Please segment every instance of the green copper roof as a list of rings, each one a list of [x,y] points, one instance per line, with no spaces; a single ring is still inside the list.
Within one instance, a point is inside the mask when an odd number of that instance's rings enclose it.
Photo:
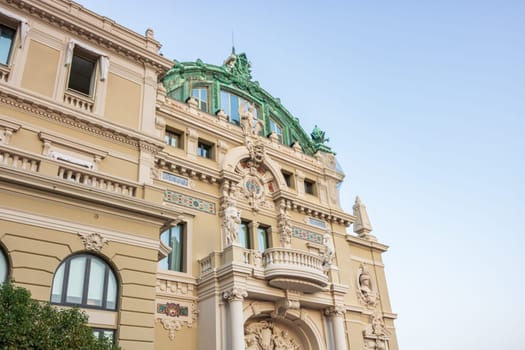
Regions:
[[[192,88],[201,87],[206,87],[209,95],[207,104],[208,112],[216,114],[221,110],[221,91],[226,91],[236,95],[254,104],[258,111],[258,118],[263,121],[265,135],[271,134],[270,120],[279,125],[283,130],[282,143],[288,145],[299,142],[304,152],[311,155],[318,151],[334,153],[325,143],[328,139],[324,137],[324,133],[316,127],[310,137],[299,124],[298,118],[293,117],[289,111],[282,105],[280,99],[272,96],[260,86],[258,82],[252,80],[250,63],[244,52],[236,55],[233,51],[222,66],[218,66],[204,63],[199,59],[195,62],[178,62],[170,69],[162,80],[169,96],[180,101],[185,101],[191,96]]]

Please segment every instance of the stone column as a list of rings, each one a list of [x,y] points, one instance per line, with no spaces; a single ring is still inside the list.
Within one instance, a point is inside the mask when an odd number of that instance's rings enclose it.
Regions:
[[[333,328],[333,335],[335,350],[347,350],[347,345],[344,326],[344,317],[345,309],[343,305],[338,305],[331,307],[325,311],[326,315],[331,317]]]
[[[244,336],[243,313],[243,300],[247,295],[247,291],[243,288],[237,287],[233,287],[231,290],[224,292],[223,297],[229,302],[230,318],[229,322],[230,326],[230,338],[231,350],[244,350]]]

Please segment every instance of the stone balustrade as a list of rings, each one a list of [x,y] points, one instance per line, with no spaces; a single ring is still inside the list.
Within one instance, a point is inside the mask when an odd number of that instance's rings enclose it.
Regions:
[[[31,157],[25,155],[21,153],[12,151],[7,149],[0,149],[0,164],[6,166],[23,170],[34,172],[38,172],[40,161]]]
[[[283,289],[304,291],[306,293],[312,293],[322,290],[328,283],[328,278],[323,265],[323,260],[321,256],[305,251],[280,247],[266,249],[262,256],[262,262],[265,277],[272,286]]]
[[[86,97],[82,97],[72,93],[65,91],[63,101],[67,104],[77,109],[79,109],[88,112],[93,112],[94,102],[90,99]]]
[[[62,179],[78,183],[87,186],[132,197],[135,197],[137,188],[134,184],[126,182],[122,180],[118,180],[86,170],[82,170],[60,166],[58,172],[57,176]]]

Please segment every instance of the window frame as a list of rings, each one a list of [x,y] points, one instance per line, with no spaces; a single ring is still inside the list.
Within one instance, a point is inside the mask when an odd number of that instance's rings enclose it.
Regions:
[[[188,261],[187,257],[188,253],[187,234],[187,225],[183,222],[180,223],[166,228],[160,233],[159,238],[162,243],[172,249],[163,259],[159,260],[158,265],[160,270],[166,271],[188,273]],[[181,251],[179,260],[180,268],[176,269],[170,268],[172,265],[172,253],[174,253],[173,246],[169,243],[172,240],[168,238],[168,244],[164,243],[162,237],[165,233],[169,232],[171,238],[171,234],[174,229],[179,229]],[[161,264],[163,261],[167,261],[167,268],[162,267]]]
[[[209,90],[208,86],[202,85],[194,85],[196,86],[192,86],[190,96],[191,96],[197,101],[197,105],[200,110],[204,112],[209,113],[210,107],[210,97]],[[203,91],[206,93],[205,108],[203,108],[203,101],[201,92]],[[194,91],[199,91],[198,96],[194,96]]]
[[[5,263],[5,274],[4,276],[0,276],[0,284],[1,284],[8,281],[9,280],[10,272],[10,266],[8,256],[7,254],[1,246],[0,247],[0,264],[3,263]]]
[[[83,253],[70,256],[61,262],[54,274],[51,289],[50,304],[91,309],[113,311],[118,311],[119,301],[119,279],[107,261],[96,255],[86,253]],[[67,302],[68,295],[71,261],[82,257],[86,258],[84,269],[81,303]],[[102,304],[101,306],[88,304],[89,287],[91,268],[91,263],[93,259],[102,262],[105,268],[103,281]],[[63,267],[64,269],[62,276],[60,296],[60,301],[53,301],[55,279],[57,276],[57,272]],[[113,308],[107,306],[108,300],[108,289],[110,281],[110,274],[113,274],[115,282],[115,304]]]
[[[170,127],[165,127],[164,139],[165,142],[168,146],[179,149],[184,149],[184,133],[181,131]],[[172,135],[176,137],[173,137],[178,140],[178,144],[177,145],[173,145],[169,142],[168,141],[168,135]]]
[[[304,181],[304,191],[305,193],[313,196],[317,196],[317,192],[316,183],[315,181],[307,178],[305,178]],[[312,190],[307,190],[310,189]]]
[[[11,31],[12,31],[12,36],[9,38],[10,42],[8,51],[4,63],[1,59],[0,61],[0,65],[4,66],[5,67],[9,67],[11,62],[15,45],[15,43],[17,35],[17,29],[10,25],[9,21],[4,21],[0,18],[0,38],[3,38],[2,34],[6,28],[7,29]]]
[[[257,230],[256,228],[257,234],[257,250],[261,253],[270,248],[270,240],[271,228],[270,226],[262,225],[258,225]],[[260,243],[261,241],[261,232],[264,232],[264,248],[263,250]]]
[[[281,124],[276,121],[273,117],[269,117],[270,134],[273,133],[274,133],[277,135],[279,143],[284,144],[284,129],[281,125]],[[275,131],[278,130],[279,130],[279,132]]]
[[[286,170],[281,170],[283,177],[288,188],[294,189],[295,187],[295,180],[294,175],[293,173]]]
[[[215,158],[215,144],[209,141],[199,138],[198,137],[197,146],[197,156],[207,159],[214,160]],[[207,148],[206,153],[207,151],[206,155],[203,155],[201,150],[205,148]]]
[[[253,104],[254,110],[254,119],[258,120],[259,113],[259,109],[255,101],[246,98],[240,95],[227,89],[220,88],[219,92],[219,96],[220,102],[219,100],[220,107],[228,117],[230,123],[240,126],[241,124],[241,116],[238,111],[244,101],[245,107],[245,112],[248,111],[249,106]],[[224,104],[223,99],[223,93],[228,95],[228,111],[223,108]],[[232,112],[233,111],[231,98],[232,96],[236,97],[237,101],[237,105],[235,111],[234,116]]]
[[[248,249],[253,249],[253,246],[251,234],[252,228],[253,226],[251,221],[245,220],[241,220],[241,224],[239,226],[237,243],[243,248]],[[245,236],[243,240],[241,240],[241,236]],[[243,231],[243,228],[245,228],[245,231]]]
[[[108,337],[105,337],[104,333],[106,332],[110,332],[113,334],[112,335],[110,339],[111,340],[111,344],[115,344],[116,330],[114,329],[103,328],[97,327],[91,327],[91,329],[95,338],[99,339],[97,340],[102,340]],[[95,332],[98,332],[98,334],[95,334]]]
[[[65,58],[65,64],[68,68],[65,84],[65,92],[76,94],[94,100],[98,86],[97,81],[107,81],[108,75],[109,59],[107,55],[81,42],[71,39],[68,43]],[[93,68],[91,72],[89,91],[89,94],[70,87],[71,76],[73,65],[73,61],[75,56],[94,61]]]
[[[69,64],[69,68],[67,78],[67,83],[66,90],[72,92],[77,93],[87,97],[93,97],[96,86],[97,74],[97,70],[99,58],[96,54],[94,54],[78,45],[75,45],[72,54],[71,63]],[[77,77],[78,72],[74,75],[72,74],[74,70],[76,71],[78,64],[75,58],[79,58],[85,61],[92,63],[92,67],[90,73],[89,82],[89,86],[86,92],[71,86],[72,80],[72,76],[73,78]]]
[[[16,49],[17,45],[19,49],[23,49],[23,47],[28,28],[28,24],[27,20],[23,17],[19,16],[4,9],[0,9],[0,25],[1,25],[14,31],[11,41],[8,55],[6,56],[6,63],[0,62],[0,66],[5,68],[9,68],[12,64]]]

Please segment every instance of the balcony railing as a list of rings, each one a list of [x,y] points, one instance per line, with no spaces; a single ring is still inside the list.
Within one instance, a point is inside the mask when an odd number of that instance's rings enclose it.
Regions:
[[[328,278],[323,265],[323,259],[318,255],[300,250],[285,248],[271,248],[264,251],[262,258],[262,262],[265,278],[269,281],[270,285],[283,289],[289,289],[302,291],[306,293],[312,293],[322,290],[328,283]]]
[[[95,188],[132,197],[136,196],[136,191],[137,187],[131,183],[127,183],[122,180],[117,180],[85,170],[85,171],[77,169],[60,166],[57,175],[59,178]]]
[[[16,153],[12,151],[5,149],[0,149],[0,164],[14,168],[34,172],[38,172],[40,161],[36,159],[26,156],[20,153]]]

